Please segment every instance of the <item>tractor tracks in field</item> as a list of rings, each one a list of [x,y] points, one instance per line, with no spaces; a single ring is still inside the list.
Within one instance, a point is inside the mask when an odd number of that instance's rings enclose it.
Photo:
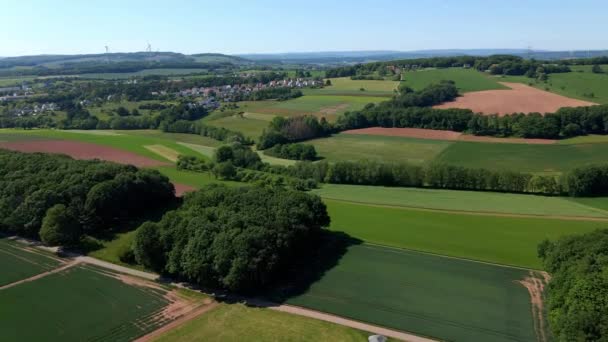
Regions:
[[[470,211],[464,210],[444,209],[425,207],[398,205],[384,204],[338,199],[324,196],[320,196],[324,199],[339,202],[372,207],[418,211],[463,215],[494,217],[517,218],[548,219],[570,221],[583,221],[608,222],[608,217],[573,216],[555,215],[527,214],[523,214],[483,211]]]

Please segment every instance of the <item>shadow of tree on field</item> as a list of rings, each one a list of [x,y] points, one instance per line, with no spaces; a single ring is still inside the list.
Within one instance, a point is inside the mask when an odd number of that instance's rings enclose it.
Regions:
[[[363,241],[352,237],[345,233],[325,230],[321,234],[318,244],[317,249],[304,254],[292,268],[286,272],[285,280],[276,285],[273,290],[264,294],[264,298],[279,303],[284,303],[289,299],[306,293],[311,286],[318,281],[323,278],[325,274],[339,264],[340,260],[348,251],[351,246],[362,244]]]

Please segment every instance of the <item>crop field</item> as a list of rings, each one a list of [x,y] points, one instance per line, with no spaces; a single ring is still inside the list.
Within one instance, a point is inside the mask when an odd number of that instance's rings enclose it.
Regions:
[[[0,289],[0,302],[3,308],[0,312],[0,327],[3,341],[80,341],[85,340],[108,341],[128,341],[145,334],[201,306],[203,302],[185,297],[178,291],[149,282],[69,260],[63,260],[46,255],[42,252],[10,241],[0,240],[0,263],[3,271],[0,279],[3,285]],[[32,329],[31,323],[36,321],[36,328]]]
[[[550,74],[548,82],[537,82],[529,78],[521,76],[509,76],[500,79],[511,82],[518,82],[528,84],[540,89],[547,90],[554,93],[573,98],[603,104],[608,104],[608,73],[596,74],[591,72],[591,66],[574,66],[570,68],[574,71],[567,73],[560,73]],[[601,66],[605,72],[608,72],[608,65]]]
[[[369,334],[341,326],[317,320],[274,311],[267,309],[248,307],[241,304],[222,304],[217,308],[181,326],[166,333],[154,341],[161,342],[194,341],[206,341],[238,342],[246,340],[265,342],[280,341],[350,341],[354,342],[365,341]]]
[[[320,156],[330,161],[345,161],[368,160],[403,162],[414,164],[422,164],[431,160],[437,156],[446,148],[450,145],[450,142],[446,141],[381,136],[361,135],[338,134],[327,138],[322,138],[309,141],[307,143],[314,145]]]
[[[394,95],[399,83],[398,81],[374,80],[351,80],[350,77],[344,77],[340,78],[334,78],[330,79],[332,85],[319,89],[307,89],[303,91],[307,95],[321,95],[344,96],[385,96],[389,97]]]
[[[507,215],[484,215],[430,211],[350,203],[325,199],[331,219],[331,230],[344,232],[355,238],[372,243],[469,259],[536,269],[542,267],[537,255],[537,245],[545,239],[554,239],[565,235],[586,233],[606,226],[607,222],[599,221],[568,220],[530,217],[515,217]]]
[[[244,135],[253,139],[258,139],[261,135],[263,131],[267,128],[269,124],[268,120],[261,120],[255,117],[235,115],[207,121],[204,122],[210,125],[218,127],[222,127],[233,131],[237,131],[243,133]]]
[[[53,269],[59,266],[62,262],[54,258],[39,251],[27,248],[24,248],[18,244],[5,239],[0,239],[0,268],[3,272],[0,272],[0,288],[5,285],[13,283],[17,281],[22,280]]]
[[[544,173],[559,173],[570,170],[575,167],[593,163],[599,163],[608,159],[608,144],[603,143],[591,144],[578,144],[566,145],[560,144],[546,145],[490,143],[457,142],[444,149],[437,159],[438,161],[461,166],[499,170],[509,169],[523,172]]]
[[[496,81],[496,79],[486,75],[473,69],[455,68],[447,68],[445,69],[427,69],[418,71],[406,72],[402,75],[402,80],[406,85],[415,90],[420,90],[431,84],[438,83],[444,80],[449,80],[454,81],[460,93],[487,90],[509,89]]]
[[[502,214],[513,214],[543,216],[563,216],[608,218],[608,211],[601,210],[594,207],[573,203],[570,198],[552,197],[518,194],[432,189],[349,185],[326,184],[313,192],[326,199],[366,204],[411,208],[430,209],[447,211],[480,212]]]
[[[347,111],[359,110],[369,103],[378,103],[386,100],[386,98],[374,96],[334,96],[308,95],[286,101],[273,102],[266,106],[261,106],[247,111],[254,113],[268,114],[286,116],[302,115],[307,114],[315,115],[319,117],[325,117],[330,121],[336,120],[337,116]]]
[[[321,280],[315,283],[302,295],[288,299],[286,303],[306,307],[384,326],[444,340],[459,341],[536,341],[535,320],[541,320],[533,315],[530,294],[520,281],[525,282],[541,275],[523,270],[442,257],[420,253],[367,245],[357,245],[350,247],[337,266],[328,271]]]

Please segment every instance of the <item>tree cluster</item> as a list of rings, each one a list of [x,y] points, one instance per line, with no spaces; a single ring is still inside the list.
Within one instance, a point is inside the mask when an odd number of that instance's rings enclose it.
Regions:
[[[154,170],[139,170],[135,167],[97,161],[86,161],[74,160],[66,156],[45,154],[27,154],[0,150],[0,231],[32,238],[41,237],[45,242],[55,245],[76,244],[84,234],[101,234],[112,229],[117,223],[139,217],[146,211],[153,210],[165,206],[174,199],[174,188],[167,178]]]
[[[314,146],[309,144],[294,143],[292,144],[282,144],[276,145],[264,151],[264,154],[280,158],[293,160],[297,160],[304,161],[304,160],[313,161],[318,158],[316,150]]]
[[[256,187],[230,188],[212,185],[186,196],[182,206],[177,210],[167,213],[159,223],[147,222],[137,230],[134,243],[135,258],[140,264],[172,277],[189,281],[205,287],[222,288],[243,293],[260,292],[283,277],[294,261],[314,249],[321,229],[329,225],[330,220],[325,206],[319,197],[300,192],[280,188]]]
[[[333,127],[323,117],[321,120],[311,115],[285,118],[280,116],[275,117],[270,123],[268,128],[264,131],[257,144],[257,147],[262,150],[281,144],[292,143],[307,140],[318,137],[326,136],[332,133]]]
[[[249,138],[244,136],[241,132],[232,131],[222,127],[217,127],[206,125],[198,121],[196,122],[183,120],[179,120],[172,123],[160,126],[160,129],[165,132],[178,133],[198,134],[199,135],[209,137],[216,140],[223,141],[231,143],[236,142],[246,145],[252,145],[253,141]]]
[[[545,270],[550,273],[552,277],[547,288],[547,306],[549,323],[555,339],[559,341],[607,341],[608,335],[608,230],[604,229],[578,236],[568,236],[553,242],[547,240],[540,244],[538,249],[539,255],[543,262]]]

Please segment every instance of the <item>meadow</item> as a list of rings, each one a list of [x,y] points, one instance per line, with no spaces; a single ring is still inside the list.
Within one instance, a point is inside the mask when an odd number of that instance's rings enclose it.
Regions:
[[[368,160],[401,162],[405,162],[413,164],[422,164],[432,160],[451,144],[450,142],[444,141],[381,136],[338,134],[327,138],[322,138],[309,141],[306,143],[314,145],[319,155],[329,161],[345,161]]]
[[[317,320],[260,308],[248,307],[242,304],[221,304],[219,307],[181,326],[166,333],[154,341],[161,342],[188,341],[212,341],[239,342],[245,339],[262,342],[281,341],[353,341],[364,341],[369,334],[345,327]]]
[[[325,199],[331,219],[331,230],[343,232],[355,238],[371,243],[487,262],[536,269],[540,269],[542,265],[537,256],[537,245],[545,239],[554,239],[566,235],[586,233],[606,226],[606,222],[524,217],[513,217],[494,215],[461,214],[367,205]]]
[[[449,80],[454,81],[460,93],[486,90],[503,89],[509,89],[499,83],[496,79],[489,76],[474,69],[454,68],[446,68],[444,69],[427,69],[405,72],[402,76],[402,80],[404,84],[415,90],[420,90],[431,84],[438,83],[444,80]]]
[[[241,132],[248,137],[255,140],[259,138],[264,130],[268,127],[269,123],[267,120],[261,120],[255,117],[256,116],[251,117],[247,115],[233,115],[210,120],[205,120],[204,122],[212,126],[225,128],[229,130]]]
[[[316,89],[305,89],[303,92],[307,95],[320,95],[343,96],[384,96],[389,97],[394,95],[399,83],[398,81],[374,80],[353,80],[348,77],[344,77],[340,78],[330,78],[331,86],[325,86],[324,88]]]
[[[459,341],[532,341],[536,339],[529,295],[525,287],[516,282],[530,276],[528,271],[375,246],[365,245],[352,245],[335,267],[330,270],[317,282],[301,295],[288,299],[288,303],[380,325],[442,340]]]
[[[535,87],[569,97],[601,104],[608,104],[608,72],[608,65],[603,65],[602,67],[605,73],[597,74],[591,72],[591,66],[571,66],[572,72],[550,74],[547,82],[539,82],[523,76],[509,76],[498,79],[501,81],[516,82],[528,84]]]
[[[574,202],[569,198],[489,192],[429,189],[392,187],[324,184],[320,188],[312,191],[325,199],[375,205],[450,211],[472,212],[545,216],[565,216],[599,218],[608,218],[608,211],[597,209],[595,205],[588,206]],[[590,202],[597,202],[597,198]]]
[[[547,145],[491,143],[456,142],[447,148],[437,157],[438,161],[461,166],[476,168],[482,168],[498,170],[514,170],[522,172],[542,173],[553,174],[564,172],[583,165],[602,162],[608,159],[608,144],[603,143],[589,144],[561,144]]]

